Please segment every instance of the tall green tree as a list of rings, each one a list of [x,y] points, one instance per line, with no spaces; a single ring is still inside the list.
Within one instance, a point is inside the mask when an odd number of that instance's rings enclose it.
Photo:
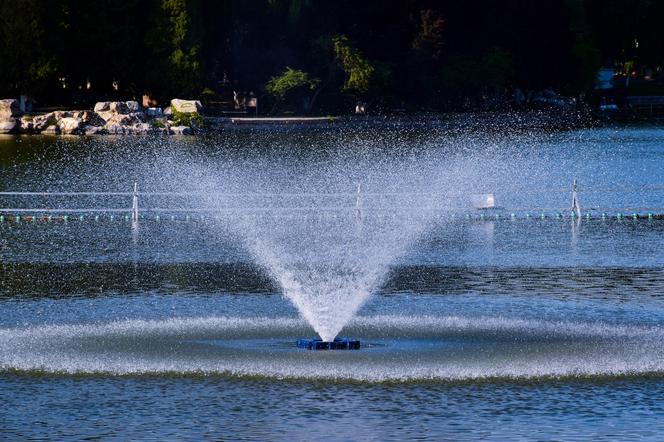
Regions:
[[[355,47],[351,45],[347,36],[340,35],[332,38],[333,49],[335,57],[345,74],[345,79],[342,89],[344,92],[359,96],[365,95],[371,88],[376,69],[362,53]]]
[[[200,54],[200,46],[201,38],[200,34],[201,6],[199,0],[161,0],[151,12],[152,23],[145,37],[145,45],[147,56],[145,83],[146,89],[164,98],[179,94],[197,96],[202,90],[202,78]]]
[[[56,65],[53,54],[49,53],[46,43],[48,37],[45,33],[44,16],[46,12],[38,0],[0,1],[0,91],[10,96],[17,96],[22,94],[35,95],[43,91],[46,87],[54,84],[54,77]]]
[[[294,101],[299,101],[305,111],[309,113],[312,102],[312,94],[320,84],[320,80],[316,78],[310,78],[309,74],[303,71],[293,69],[287,66],[286,70],[279,75],[272,77],[265,86],[266,92],[272,96],[275,101],[272,112],[276,109],[278,105],[290,100],[292,106]],[[295,103],[295,110],[299,106]]]

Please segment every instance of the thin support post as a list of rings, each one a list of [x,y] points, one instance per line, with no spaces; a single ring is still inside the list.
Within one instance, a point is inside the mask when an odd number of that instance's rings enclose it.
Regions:
[[[362,208],[362,196],[361,191],[362,193],[361,183],[357,185],[356,200],[356,220],[361,221],[363,217]]]
[[[577,182],[576,177],[573,181],[572,190],[572,208],[571,206],[572,215],[580,219],[581,215],[581,209],[578,201],[577,190]]]
[[[133,191],[132,200],[131,217],[132,223],[134,223],[138,222],[138,216],[139,218],[138,209],[138,199],[137,188],[137,184],[135,181],[134,185],[134,189]]]

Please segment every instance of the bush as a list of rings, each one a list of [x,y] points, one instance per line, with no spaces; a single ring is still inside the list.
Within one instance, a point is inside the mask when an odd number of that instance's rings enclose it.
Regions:
[[[289,67],[288,66],[284,72],[277,76],[270,78],[265,87],[266,91],[276,99],[280,101],[285,99],[291,92],[299,90],[313,91],[321,81],[317,79],[311,79],[307,73],[300,70],[295,70]]]
[[[172,117],[173,125],[178,126],[186,126],[199,128],[204,126],[204,122],[202,116],[195,112],[188,113],[180,112],[172,108]]]

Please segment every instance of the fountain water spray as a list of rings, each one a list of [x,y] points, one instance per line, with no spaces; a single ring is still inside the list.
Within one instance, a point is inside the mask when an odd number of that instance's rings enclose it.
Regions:
[[[235,224],[242,231],[244,244],[256,260],[280,286],[285,297],[289,299],[325,342],[333,342],[338,333],[353,317],[372,292],[379,287],[388,274],[390,265],[396,258],[404,253],[422,226],[421,220],[416,221],[403,214],[368,213],[364,214],[361,230],[355,229],[356,218],[352,210],[327,213],[319,209],[283,216],[268,214],[235,219]]]

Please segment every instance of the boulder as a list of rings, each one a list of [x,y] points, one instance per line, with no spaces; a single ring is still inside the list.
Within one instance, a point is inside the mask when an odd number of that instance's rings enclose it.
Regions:
[[[97,102],[94,107],[94,112],[99,112],[108,111],[109,109],[110,103],[108,102]]]
[[[182,113],[201,113],[203,108],[201,102],[197,100],[193,100],[171,99],[171,105],[172,109]]]
[[[55,116],[53,112],[42,115],[38,115],[33,118],[33,126],[35,130],[41,131],[45,129],[49,126],[54,125],[57,123]]]
[[[117,123],[110,123],[105,126],[106,131],[110,134],[115,135],[121,135],[125,134],[125,126],[122,125]]]
[[[88,111],[83,111],[79,117],[85,125],[92,126],[102,126],[107,122],[99,116],[96,112]]]
[[[76,134],[80,133],[82,120],[80,118],[68,117],[64,117],[58,121],[57,126],[59,128],[61,133],[66,134]]]
[[[142,135],[150,133],[152,130],[152,126],[148,123],[138,123],[132,126],[133,132],[135,134],[140,134]]]
[[[95,112],[99,118],[106,122],[107,122],[112,118],[117,115],[116,113],[109,111],[98,111],[100,112]]]
[[[141,108],[138,102],[136,101],[128,101],[125,103],[129,112],[140,112],[141,110]]]
[[[171,134],[176,135],[192,135],[193,133],[192,129],[190,127],[186,126],[171,126],[170,129]]]
[[[0,121],[7,121],[11,118],[20,116],[21,114],[18,100],[12,99],[2,99],[0,102]]]
[[[130,116],[121,114],[112,114],[106,121],[106,126],[115,124],[122,125],[127,125],[131,123],[132,119]]]
[[[145,122],[146,118],[145,114],[142,112],[133,112],[128,114],[133,124],[141,123]]]
[[[109,110],[116,113],[120,114],[124,114],[128,113],[129,109],[126,104],[127,103],[121,102],[110,102],[109,105]]]
[[[20,124],[16,118],[9,117],[4,120],[0,121],[0,134],[6,134],[11,133],[19,129],[20,128]]]
[[[42,132],[42,134],[52,135],[56,135],[60,133],[59,127],[56,125],[48,125]]]
[[[55,111],[52,113],[55,120],[57,122],[64,118],[69,118],[73,117],[74,112],[68,111]]]
[[[102,127],[94,126],[86,126],[84,131],[85,135],[102,135],[108,133],[106,129]]]
[[[145,115],[150,118],[159,118],[163,116],[163,112],[161,108],[155,107],[150,107],[145,110]]]

